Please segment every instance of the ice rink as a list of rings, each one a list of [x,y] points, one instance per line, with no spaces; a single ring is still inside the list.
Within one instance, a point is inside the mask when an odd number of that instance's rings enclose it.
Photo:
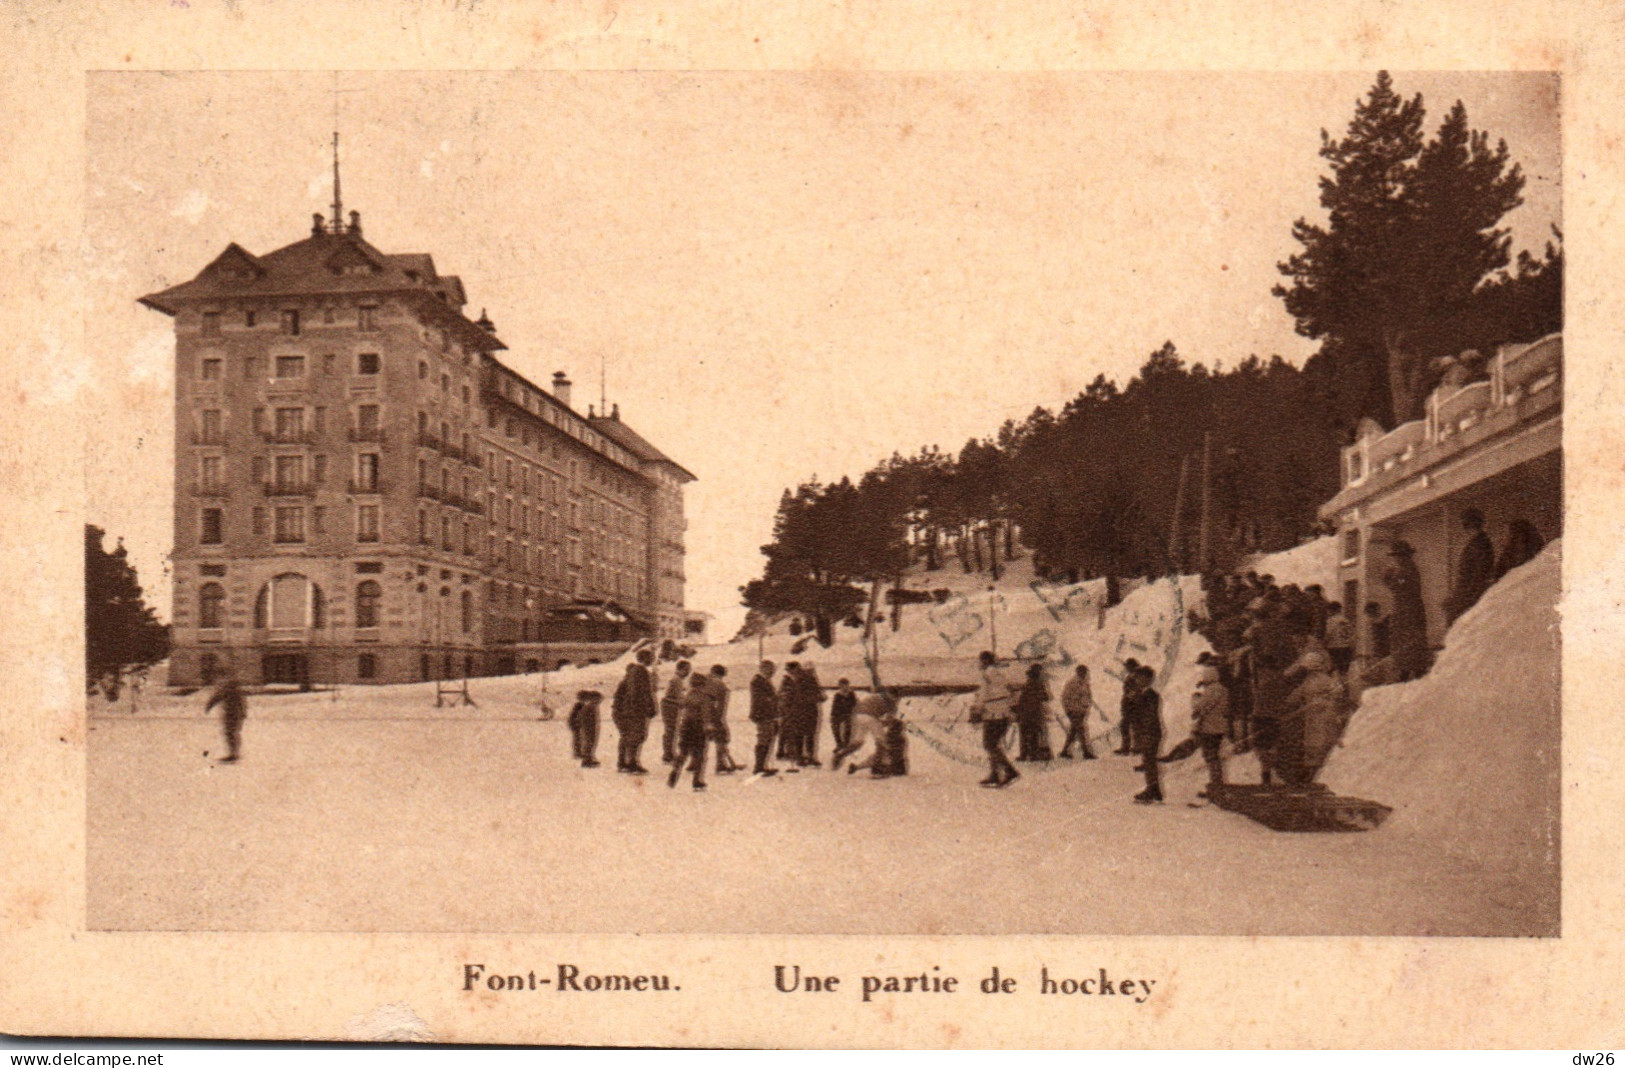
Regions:
[[[241,764],[218,766],[219,732],[197,695],[190,715],[97,715],[89,736],[88,924],[92,929],[193,930],[851,933],[1485,934],[1530,932],[1530,902],[1493,878],[1399,834],[1285,835],[1216,809],[1186,807],[1203,779],[1198,759],[1169,772],[1167,805],[1141,807],[1129,801],[1141,784],[1127,756],[1033,767],[1005,791],[977,788],[983,770],[913,738],[911,776],[879,780],[816,769],[769,779],[712,776],[706,793],[613,771],[613,727],[601,738],[598,770],[574,766],[563,722],[466,714],[455,718],[308,718],[291,698],[258,698],[251,707]],[[747,756],[750,728],[735,717],[735,756]],[[658,769],[657,741],[645,748],[645,763]]]

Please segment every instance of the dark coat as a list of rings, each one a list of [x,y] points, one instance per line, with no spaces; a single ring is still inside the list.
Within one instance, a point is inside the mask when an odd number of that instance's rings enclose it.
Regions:
[[[748,717],[752,723],[763,723],[776,722],[780,715],[779,695],[771,681],[759,674],[752,678],[750,685],[750,705]]]
[[[1475,604],[1494,581],[1496,576],[1496,564],[1493,546],[1487,534],[1480,530],[1475,532],[1464,547],[1457,565],[1456,582],[1446,605],[1447,617],[1451,623]]]
[[[652,679],[648,668],[640,663],[632,663],[628,668],[614,695],[612,709],[612,718],[617,726],[635,726],[655,717],[658,713],[653,691]]]

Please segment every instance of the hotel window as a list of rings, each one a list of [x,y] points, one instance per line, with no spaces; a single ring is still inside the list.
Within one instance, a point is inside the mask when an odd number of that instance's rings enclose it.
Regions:
[[[325,435],[326,408],[320,406],[313,409],[313,434],[318,437]]]
[[[1360,554],[1360,531],[1358,527],[1352,527],[1344,532],[1342,539],[1342,563],[1346,565],[1358,562]]]
[[[281,506],[274,509],[275,521],[274,540],[278,543],[300,543],[305,540],[304,519],[304,508],[300,506]]]
[[[201,361],[200,372],[200,378],[204,381],[220,381],[223,374],[223,360],[219,358],[206,358]]]
[[[358,308],[358,329],[363,332],[374,332],[378,329],[376,319],[377,306],[363,305]]]
[[[371,653],[364,653],[358,655],[357,672],[357,677],[361,679],[372,679],[376,677],[377,665],[376,655]]]
[[[267,464],[265,456],[254,456],[251,461],[252,469],[252,481],[258,483],[262,483],[266,481],[267,469]]]
[[[375,505],[360,505],[357,510],[357,542],[376,543],[380,540],[379,531],[379,507]]]
[[[203,629],[220,629],[224,627],[226,593],[220,584],[211,582],[202,586],[199,592],[199,601],[198,626]]]
[[[373,453],[363,453],[358,456],[357,469],[357,482],[356,489],[360,492],[376,492],[378,487],[378,476],[380,460],[379,454]]]
[[[376,353],[362,353],[357,356],[357,375],[376,375],[380,373],[381,365],[381,356]]]
[[[275,488],[277,492],[292,492],[300,489],[304,479],[304,458],[300,456],[278,456],[274,458]]]
[[[253,533],[257,535],[265,535],[267,528],[267,520],[266,509],[262,507],[257,507],[252,510],[252,525]]]
[[[298,442],[304,435],[304,408],[277,408],[275,412],[275,436],[279,442]]]
[[[219,508],[203,508],[201,514],[200,542],[204,544],[215,545],[223,543],[223,510]]]
[[[305,376],[305,358],[301,356],[284,355],[275,357],[274,372],[274,378],[281,379],[301,378]]]
[[[223,458],[218,456],[205,456],[200,459],[200,478],[201,488],[206,491],[216,491],[222,487],[223,479]]]
[[[203,312],[201,319],[201,334],[206,337],[215,337],[220,335],[220,312]]]
[[[375,628],[379,626],[380,608],[382,596],[382,590],[380,584],[372,580],[366,580],[357,585],[355,603],[355,625],[359,628]]]
[[[370,440],[372,435],[376,435],[380,427],[380,409],[378,405],[364,404],[357,407],[356,420],[358,436],[365,440]]]
[[[297,336],[300,332],[300,312],[296,309],[283,309],[280,317],[282,333],[292,336]]]
[[[252,328],[256,326],[257,320],[257,314],[255,310],[250,309],[245,311],[245,327]]]
[[[323,506],[316,506],[311,509],[311,520],[312,532],[315,534],[325,534],[325,516],[326,508]]]
[[[443,551],[450,552],[454,551],[453,531],[451,519],[445,515],[441,516],[441,547]]]
[[[323,360],[323,375],[328,377],[333,376],[336,362],[336,355],[332,354],[324,354],[322,358]]]
[[[420,491],[425,489],[429,486],[428,477],[427,460],[419,459],[418,464],[418,483]]]
[[[323,324],[331,325],[336,322],[336,308],[330,305],[323,308]]]
[[[467,590],[462,590],[460,599],[461,609],[461,628],[464,633],[470,633],[473,628],[473,598],[471,592]]]
[[[462,525],[463,529],[463,545],[462,550],[465,555],[474,555],[476,551],[475,547],[474,530],[472,521],[465,518]]]
[[[420,360],[419,365],[419,374],[420,380],[426,380],[428,376],[429,370],[428,363],[424,360]]]
[[[441,383],[441,387],[443,395],[449,396],[451,382],[448,374],[442,373],[440,377]]]
[[[318,454],[313,459],[313,468],[312,481],[316,484],[323,484],[326,480],[326,476],[327,458],[325,454]]]
[[[417,431],[420,436],[426,436],[428,432],[428,417],[426,412],[420,411],[417,414]]]
[[[421,544],[431,544],[429,536],[428,516],[426,511],[420,509],[418,513],[418,539]]]
[[[462,387],[462,403],[467,406],[470,402],[471,396],[469,386],[465,384]]]

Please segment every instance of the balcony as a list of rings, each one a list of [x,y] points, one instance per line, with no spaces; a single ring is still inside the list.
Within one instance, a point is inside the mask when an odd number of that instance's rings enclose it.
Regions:
[[[464,455],[461,449],[448,440],[442,443],[439,447],[439,451],[446,457],[455,461],[462,461]]]
[[[193,496],[204,498],[226,498],[230,496],[230,490],[223,484],[213,484],[193,483],[191,492]]]
[[[385,480],[373,479],[365,482],[352,479],[348,484],[348,493],[355,495],[375,495],[387,492]]]
[[[370,427],[368,428],[351,428],[348,433],[348,440],[353,443],[374,443],[381,444],[385,442],[387,437],[385,430],[381,427]]]
[[[418,488],[418,496],[437,501],[443,500],[444,496],[439,488],[431,484],[421,484]]]
[[[263,485],[263,492],[266,497],[311,497],[315,495],[317,484],[309,480],[302,481],[268,482]]]
[[[442,444],[439,438],[431,434],[421,432],[416,435],[416,445],[420,447],[433,449],[437,451],[441,450]]]
[[[224,432],[212,433],[197,431],[191,434],[191,444],[198,446],[223,446],[227,444]]]
[[[314,445],[319,441],[318,437],[314,432],[307,430],[289,431],[261,430],[260,435],[262,440],[269,444],[278,445]]]

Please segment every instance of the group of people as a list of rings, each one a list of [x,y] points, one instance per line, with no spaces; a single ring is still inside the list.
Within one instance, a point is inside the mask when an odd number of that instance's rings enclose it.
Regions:
[[[708,748],[715,747],[715,775],[727,775],[744,770],[731,756],[726,667],[720,664],[698,673],[689,660],[680,660],[657,704],[652,649],[640,649],[619,684],[612,700],[611,719],[619,733],[617,771],[635,775],[650,774],[640,760],[651,722],[658,716],[663,722],[662,759],[668,767],[667,786],[675,787],[686,769],[694,791],[704,791]],[[756,727],[753,774],[765,777],[780,774],[773,753],[792,772],[823,766],[817,755],[825,693],[811,664],[787,663],[781,680],[775,684],[776,665],[764,659],[750,684],[749,721]],[[906,773],[906,742],[895,700],[883,693],[858,694],[843,677],[831,702],[830,728],[835,742],[832,770],[850,758],[849,773],[867,769],[875,778]],[[585,768],[595,768],[602,699],[600,691],[580,690],[569,717],[573,757]]]

